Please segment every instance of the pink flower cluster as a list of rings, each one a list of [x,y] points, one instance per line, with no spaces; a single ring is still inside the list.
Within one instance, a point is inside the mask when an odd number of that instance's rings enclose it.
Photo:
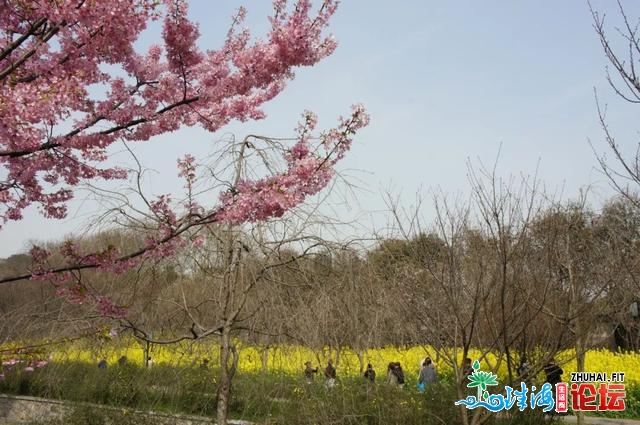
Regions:
[[[285,154],[286,170],[257,180],[243,180],[220,196],[221,205],[207,213],[194,202],[186,204],[187,212],[181,215],[176,212],[169,195],[162,195],[149,204],[157,227],[154,236],[149,237],[139,255],[124,255],[112,245],[97,253],[83,254],[75,242],[67,241],[60,247],[59,252],[71,265],[89,266],[112,272],[119,273],[134,267],[145,259],[159,259],[171,256],[187,246],[198,248],[205,243],[204,236],[195,234],[190,239],[185,232],[190,227],[212,222],[226,222],[234,225],[282,216],[286,211],[302,203],[305,198],[322,190],[332,178],[334,166],[350,148],[353,136],[370,121],[363,105],[355,105],[349,118],[340,118],[338,126],[321,134],[317,146],[313,146],[313,132],[317,124],[317,117],[307,110],[297,128],[298,140]],[[93,293],[69,271],[55,272],[45,265],[51,253],[35,245],[30,251],[36,266],[32,279],[51,281],[57,288],[56,294],[75,304],[93,304],[102,316],[123,317],[127,311],[106,297]],[[187,156],[178,162],[179,175],[187,180],[187,190],[191,188],[196,179],[197,167],[193,156]]]
[[[307,196],[315,194],[325,187],[333,176],[333,167],[338,160],[342,158],[351,145],[353,135],[360,129],[368,124],[369,118],[362,105],[355,105],[351,117],[347,119],[341,118],[338,127],[327,132],[321,136],[324,152],[311,149],[309,144],[311,135],[317,123],[315,115],[306,111],[298,128],[298,142],[290,149],[286,158],[288,167],[284,172],[256,181],[242,181],[220,196],[222,205],[216,215],[216,220],[233,224],[256,221],[282,216],[284,212],[302,203]]]
[[[188,0],[152,0],[48,1],[37,2],[4,2],[0,7],[0,164],[4,170],[0,175],[0,226],[8,220],[21,220],[24,208],[36,203],[47,217],[60,218],[67,214],[66,204],[73,196],[73,187],[83,180],[126,178],[125,170],[116,168],[101,168],[99,164],[107,158],[107,148],[117,140],[136,142],[186,126],[199,125],[213,132],[230,121],[262,118],[261,105],[280,93],[291,78],[295,67],[313,65],[332,52],[337,44],[323,33],[337,5],[338,0],[326,0],[315,14],[308,0],[275,1],[270,31],[265,38],[253,40],[248,30],[237,31],[245,15],[243,8],[238,14],[222,46],[218,49],[202,50],[197,45],[199,34],[197,25],[188,20]],[[142,31],[154,20],[163,20],[162,43],[139,53],[134,46]]]
[[[67,201],[73,197],[73,187],[83,180],[125,178],[124,170],[99,167],[106,158],[109,146],[117,140],[140,141],[187,126],[199,125],[212,132],[231,121],[263,118],[261,105],[281,92],[297,66],[312,66],[335,50],[335,40],[322,35],[339,1],[325,0],[315,13],[309,0],[275,0],[271,28],[266,38],[253,40],[248,30],[237,31],[246,13],[240,9],[221,49],[201,51],[196,44],[199,36],[197,25],[187,19],[187,0],[106,0],[102,1],[40,2],[33,8],[26,1],[0,6],[0,161],[6,172],[0,175],[0,223],[21,218],[22,210],[33,203],[40,204],[47,217],[65,217]],[[117,273],[133,268],[145,259],[157,259],[175,255],[180,248],[203,246],[205,238],[187,230],[214,222],[237,224],[278,217],[326,187],[334,174],[334,166],[350,148],[354,134],[368,124],[369,117],[361,105],[354,106],[350,117],[341,118],[337,126],[313,138],[318,118],[307,110],[297,129],[297,141],[285,155],[286,170],[260,179],[240,181],[219,196],[220,205],[206,207],[194,201],[193,190],[199,165],[191,154],[178,161],[178,176],[184,179],[187,197],[180,212],[167,193],[148,203],[150,210],[144,221],[155,223],[143,247],[126,254],[111,246],[99,252],[85,253],[72,241],[59,248],[69,265],[55,270],[46,264],[52,253],[37,246],[30,251],[35,263],[31,278],[51,281],[61,297],[78,304],[90,304],[104,316],[123,317],[126,309],[87,288],[72,271],[91,267]],[[146,53],[135,52],[134,42],[152,20],[163,20],[163,44],[151,46]],[[91,87],[102,87],[106,94],[93,97]],[[106,72],[105,63],[119,71]]]
[[[0,365],[6,370],[11,370],[14,366],[22,364],[26,364],[27,365],[22,369],[26,372],[33,372],[37,369],[41,368],[47,365],[48,361],[44,360],[40,360],[26,361],[21,359],[17,359],[13,358],[15,359],[3,360]],[[0,374],[0,380],[4,380],[6,376],[4,372]]]
[[[120,318],[125,317],[127,310],[124,308],[116,305],[110,298],[103,296],[96,297],[96,302],[99,312],[102,316]]]
[[[33,260],[35,264],[31,278],[35,280],[47,280],[56,288],[55,294],[73,304],[89,304],[94,305],[97,311],[104,316],[115,317],[123,317],[127,314],[125,309],[115,304],[111,299],[94,293],[70,271],[58,272],[51,270],[46,261],[52,256],[49,251],[34,245],[30,251]],[[95,266],[107,271],[119,273],[129,269],[139,263],[138,258],[127,261],[120,260],[120,252],[110,244],[104,251],[83,255],[75,242],[66,240],[59,249],[59,253],[66,258],[69,263],[87,266]]]
[[[70,285],[65,285],[61,283],[56,284],[56,295],[65,299],[70,303],[79,305],[88,304],[104,317],[121,318],[125,317],[127,312],[126,308],[117,305],[108,297],[97,294],[90,290],[87,286],[80,282],[76,282]]]

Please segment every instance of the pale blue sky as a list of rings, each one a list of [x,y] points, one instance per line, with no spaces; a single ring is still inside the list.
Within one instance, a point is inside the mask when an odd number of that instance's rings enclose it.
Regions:
[[[605,80],[605,59],[593,28],[587,3],[582,0],[398,1],[344,0],[330,28],[340,44],[335,54],[315,67],[300,69],[286,91],[265,107],[268,117],[264,121],[231,125],[215,135],[191,129],[136,146],[136,150],[146,165],[158,170],[151,189],[160,193],[179,191],[182,183],[175,178],[175,159],[188,151],[202,157],[211,152],[214,141],[229,132],[241,137],[249,133],[290,136],[301,111],[308,108],[318,113],[321,127],[332,125],[338,115],[347,113],[351,104],[362,101],[372,116],[370,127],[363,131],[340,168],[356,178],[365,189],[359,192],[359,208],[375,226],[385,222],[374,212],[385,209],[380,190],[392,186],[403,193],[408,203],[419,188],[441,188],[446,192],[467,192],[466,159],[492,163],[502,143],[502,153],[498,169],[501,175],[533,173],[539,161],[539,176],[551,190],[563,190],[565,198],[575,197],[581,187],[592,186],[595,204],[612,192],[595,167],[596,163],[588,139],[604,152],[603,137],[598,125],[593,89],[597,89],[601,99],[609,104],[609,125],[620,135],[619,143],[632,148],[638,140],[636,110],[614,98]],[[95,212],[89,203],[73,203],[69,220],[47,221],[31,210],[24,220],[7,224],[0,234],[0,258],[26,248],[28,240],[55,239],[81,228],[87,211]],[[202,45],[219,45],[235,8],[244,4],[249,12],[247,22],[258,36],[266,31],[270,1],[229,0],[219,1],[192,0],[192,14],[201,22]],[[606,12],[611,22],[618,22],[617,6],[613,0],[592,1],[595,9]],[[640,17],[640,2],[625,1],[629,16]],[[211,194],[212,205],[218,194]]]

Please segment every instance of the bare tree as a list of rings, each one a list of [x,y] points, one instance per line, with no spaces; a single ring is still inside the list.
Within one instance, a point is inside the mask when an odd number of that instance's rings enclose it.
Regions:
[[[622,2],[618,0],[618,5],[621,23],[610,31],[606,25],[605,14],[597,11],[589,3],[593,21],[593,26],[610,66],[606,67],[606,78],[610,86],[618,97],[631,104],[640,104],[640,76],[637,69],[640,64],[640,35],[639,31],[640,17],[632,17],[627,14]],[[631,150],[618,142],[613,130],[608,126],[606,107],[600,103],[596,94],[596,100],[599,122],[604,133],[606,143],[613,156],[613,162],[604,155],[596,153],[596,157],[603,172],[617,192],[624,196],[637,207],[640,207],[636,194],[640,185],[640,144],[636,144],[635,149]],[[613,41],[609,36],[609,31],[620,36]]]

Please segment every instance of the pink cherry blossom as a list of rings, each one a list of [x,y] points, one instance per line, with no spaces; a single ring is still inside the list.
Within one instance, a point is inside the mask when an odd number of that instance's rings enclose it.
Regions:
[[[263,118],[262,104],[279,94],[293,76],[295,67],[313,65],[331,53],[336,45],[332,38],[323,34],[337,6],[337,0],[326,0],[315,14],[308,0],[274,1],[274,16],[270,18],[271,29],[264,39],[253,38],[248,30],[238,30],[247,12],[241,8],[233,21],[226,39],[220,48],[204,50],[198,47],[199,32],[197,24],[189,20],[187,0],[104,0],[91,2],[73,1],[13,2],[0,5],[0,164],[5,170],[0,176],[0,225],[9,220],[20,220],[24,209],[32,204],[39,205],[42,213],[49,218],[63,218],[67,212],[66,204],[74,195],[73,187],[82,181],[94,179],[121,179],[126,177],[126,171],[113,167],[102,168],[101,163],[106,160],[108,147],[116,141],[138,142],[187,126],[199,125],[214,132],[230,121]],[[163,21],[162,42],[149,47],[145,53],[135,49],[135,42],[152,21]],[[88,89],[93,86],[106,88],[106,96],[97,96]],[[118,72],[105,71],[105,63]]]
[[[274,0],[269,32],[260,39],[242,27],[247,11],[240,7],[220,48],[200,49],[198,24],[188,19],[188,0],[106,0],[102,1],[79,1],[5,2],[0,7],[0,162],[0,227],[9,220],[21,220],[24,209],[35,204],[46,217],[63,219],[78,183],[98,179],[125,179],[128,173],[121,168],[104,166],[114,141],[143,142],[186,126],[199,126],[213,133],[233,120],[264,119],[262,105],[282,92],[298,66],[312,66],[332,53],[338,44],[325,32],[339,0],[324,0],[315,10],[309,0]],[[144,245],[125,253],[113,246],[87,252],[77,241],[63,243],[57,252],[67,263],[55,269],[48,264],[53,252],[35,245],[30,251],[34,265],[28,275],[0,278],[0,283],[26,278],[53,283],[57,295],[73,303],[91,306],[105,316],[124,317],[127,309],[108,298],[94,292],[80,278],[77,270],[94,269],[119,274],[146,261],[174,256],[179,250],[202,247],[205,239],[194,230],[213,223],[239,224],[279,217],[328,185],[335,173],[334,167],[350,148],[355,133],[368,124],[369,117],[361,105],[355,105],[350,116],[339,119],[337,126],[314,136],[319,118],[306,110],[296,129],[297,140],[283,155],[283,171],[235,182],[220,194],[208,192],[209,204],[197,202],[194,195],[200,164],[191,154],[177,160],[179,178],[183,178],[186,196],[161,195],[147,201],[148,211],[142,212],[146,239]],[[162,23],[162,38],[143,52],[134,47],[140,35],[154,20]],[[104,89],[101,96],[94,93],[95,86]]]

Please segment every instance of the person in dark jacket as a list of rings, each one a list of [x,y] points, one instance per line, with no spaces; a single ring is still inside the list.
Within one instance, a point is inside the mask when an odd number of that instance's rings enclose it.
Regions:
[[[325,381],[326,385],[327,388],[331,388],[335,386],[336,374],[336,370],[332,363],[332,359],[329,359],[328,362],[327,366],[325,369],[325,373],[324,371],[326,382]]]
[[[367,380],[371,382],[375,382],[376,373],[374,369],[373,368],[371,363],[370,362],[367,366],[367,368],[364,373],[364,378]]]
[[[557,364],[554,358],[551,358],[549,362],[545,365],[543,369],[545,373],[546,377],[546,382],[552,385],[552,392],[556,384],[562,381],[561,375],[562,377],[563,371],[561,367]],[[568,414],[567,412],[562,412],[558,415],[564,416]]]
[[[405,381],[405,376],[400,362],[395,362],[395,366],[394,371],[397,377],[398,385],[401,388],[403,388]]]
[[[546,382],[550,383],[553,386],[561,381],[561,377],[563,373],[563,371],[557,364],[553,358],[551,358],[548,364],[544,366],[544,370],[546,377]]]
[[[404,373],[401,366],[400,362],[391,362],[388,366],[387,373],[387,377],[386,382],[391,385],[400,387],[401,389],[404,385],[405,381]]]

